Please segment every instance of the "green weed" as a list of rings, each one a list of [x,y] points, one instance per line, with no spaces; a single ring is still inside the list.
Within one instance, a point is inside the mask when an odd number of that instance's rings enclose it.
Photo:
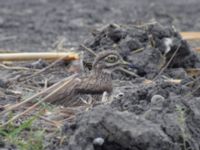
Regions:
[[[177,105],[176,104],[176,109],[178,113],[178,118],[179,126],[181,131],[181,135],[183,140],[182,143],[183,141],[183,149],[186,150],[187,150],[187,142],[189,138],[189,136],[186,130],[186,120],[185,111],[181,106]]]
[[[15,126],[11,124],[5,127],[1,127],[0,130],[0,138],[1,136],[4,140],[4,141],[14,145],[19,149],[22,150],[42,150],[44,149],[43,145],[43,141],[44,137],[43,135],[44,131],[39,130],[35,131],[32,131],[32,127],[33,123],[37,118],[38,117],[31,117],[31,118],[23,122],[19,127],[15,128]]]

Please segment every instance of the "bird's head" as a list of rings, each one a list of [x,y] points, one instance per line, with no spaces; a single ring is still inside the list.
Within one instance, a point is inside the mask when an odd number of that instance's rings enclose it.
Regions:
[[[110,73],[116,69],[123,65],[128,65],[129,63],[123,60],[123,59],[119,54],[118,52],[114,51],[104,51],[97,54],[97,55],[93,63],[92,67],[93,69],[102,70],[107,72]]]

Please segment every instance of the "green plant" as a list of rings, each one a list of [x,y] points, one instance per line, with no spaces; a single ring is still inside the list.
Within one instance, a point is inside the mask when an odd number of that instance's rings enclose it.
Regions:
[[[33,132],[32,129],[33,121],[34,121],[38,118],[36,117],[32,117],[22,123],[19,127],[15,128],[12,124],[9,124],[9,125],[5,127],[1,127],[0,130],[0,136],[4,138],[5,141],[11,143],[9,144],[14,144],[14,145],[21,150],[43,150],[43,135],[44,131],[37,130]],[[29,134],[24,134],[27,130],[31,130],[27,133]]]
[[[43,141],[44,137],[43,134],[44,136],[44,131],[37,131],[35,132],[31,132],[30,137],[29,135],[29,140],[27,142],[28,147],[29,145],[28,150],[43,150],[44,148]]]
[[[182,143],[183,141],[183,149],[186,150],[187,150],[187,142],[189,138],[189,136],[186,130],[186,120],[185,111],[181,106],[177,105],[176,104],[176,109],[178,113],[178,118],[179,126],[181,131],[181,135],[183,140]]]

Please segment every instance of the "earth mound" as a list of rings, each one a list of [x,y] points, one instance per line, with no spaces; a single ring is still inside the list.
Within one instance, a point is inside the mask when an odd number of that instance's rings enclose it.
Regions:
[[[188,74],[187,69],[198,68],[200,64],[199,56],[192,50],[189,45],[173,27],[164,27],[157,24],[140,27],[132,26],[121,26],[112,24],[94,33],[93,36],[86,40],[84,45],[98,53],[100,51],[109,49],[119,51],[125,60],[132,64],[126,69],[134,72],[139,76],[130,78],[130,75],[118,72],[113,74],[115,78],[114,83],[115,88],[112,95],[112,100],[110,103],[98,105],[92,108],[88,111],[78,116],[74,123],[66,123],[63,129],[63,133],[68,137],[69,141],[65,148],[72,150],[125,150],[199,150],[200,145],[198,141],[200,140],[199,128],[200,100],[198,96],[198,90],[194,84],[195,80]],[[84,57],[87,64],[91,63],[92,58],[90,53],[85,53]],[[80,46],[80,50],[85,49]]]

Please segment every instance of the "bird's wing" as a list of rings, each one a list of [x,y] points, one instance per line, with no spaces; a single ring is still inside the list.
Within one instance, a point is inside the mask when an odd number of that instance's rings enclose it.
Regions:
[[[63,105],[62,103],[69,100],[69,101],[74,98],[75,90],[74,90],[76,86],[77,86],[81,83],[81,79],[76,76],[75,76],[70,77],[72,76],[69,77],[62,81],[57,83],[54,85],[48,88],[50,89],[42,95],[45,96],[53,92],[55,92],[52,96],[47,99],[46,102],[53,103],[51,104]]]
[[[81,78],[81,82],[80,82],[79,86],[77,86],[76,90],[78,93],[87,94],[101,94],[105,91],[110,92],[110,91],[112,88],[112,81],[108,79],[106,78],[108,77],[103,78],[103,77],[96,76],[92,74],[88,74],[90,75],[86,75],[88,76],[86,77]]]
[[[102,80],[92,74],[90,74],[83,76],[79,77],[77,76],[71,77],[71,78],[58,83],[56,85],[52,85],[55,86],[49,90],[48,89],[48,93],[52,93],[52,92],[56,91],[53,95],[46,100],[46,102],[47,102],[58,105],[69,106],[75,105],[78,103],[80,103],[81,95],[88,94],[103,94],[104,91],[108,91],[113,88],[112,87],[111,82],[104,81],[106,80],[102,78]]]

